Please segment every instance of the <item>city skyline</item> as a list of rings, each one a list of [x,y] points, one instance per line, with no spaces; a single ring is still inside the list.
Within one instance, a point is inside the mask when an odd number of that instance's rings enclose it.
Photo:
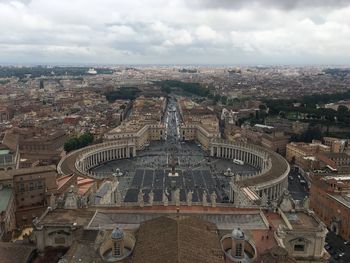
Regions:
[[[272,0],[262,1],[188,1],[179,0],[170,2],[161,0],[124,2],[107,0],[101,1],[12,1],[2,0],[0,4],[0,25],[3,33],[0,38],[0,64],[77,64],[105,64],[112,65],[129,64],[150,65],[163,64],[178,65],[182,64],[199,65],[313,65],[321,64],[336,65],[345,65],[350,57],[350,20],[346,15],[350,10],[350,1],[286,1],[281,2]]]

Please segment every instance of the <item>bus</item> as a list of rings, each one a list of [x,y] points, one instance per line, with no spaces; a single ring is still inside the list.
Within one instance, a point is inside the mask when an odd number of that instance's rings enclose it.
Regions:
[[[244,162],[243,161],[238,159],[234,159],[233,162],[234,163],[240,165],[244,165]]]

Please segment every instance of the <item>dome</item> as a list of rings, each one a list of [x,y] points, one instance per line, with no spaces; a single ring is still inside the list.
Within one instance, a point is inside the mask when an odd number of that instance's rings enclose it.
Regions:
[[[236,239],[241,240],[245,238],[244,232],[239,228],[235,228],[234,230],[233,228],[232,234],[232,238]]]
[[[122,230],[118,228],[116,228],[112,231],[111,238],[114,239],[122,239],[124,236],[124,234]]]

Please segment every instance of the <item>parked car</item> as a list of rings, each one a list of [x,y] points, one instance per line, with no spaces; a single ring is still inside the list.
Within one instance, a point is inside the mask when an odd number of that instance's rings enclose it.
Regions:
[[[339,252],[341,253],[337,253],[334,255],[334,259],[339,259],[345,256],[345,253],[343,252]]]

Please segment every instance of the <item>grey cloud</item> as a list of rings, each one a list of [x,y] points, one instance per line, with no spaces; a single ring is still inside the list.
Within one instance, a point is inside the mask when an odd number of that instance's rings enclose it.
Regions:
[[[290,10],[302,8],[316,8],[320,7],[331,8],[338,8],[348,6],[350,5],[350,0],[213,0],[194,0],[188,2],[192,6],[196,6],[200,8],[211,9],[235,9],[248,8],[253,5],[257,5],[261,7],[266,7],[279,9],[286,10]]]
[[[0,31],[0,62],[70,62],[74,63],[87,62],[114,63],[236,63],[313,63],[321,62],[348,63],[350,56],[350,26],[348,18],[349,9],[343,9],[350,1],[304,0],[287,1],[267,0],[260,1],[256,0],[174,0],[170,6],[166,0],[149,0],[145,1],[133,0],[124,1],[106,0],[21,0],[0,0]]]

